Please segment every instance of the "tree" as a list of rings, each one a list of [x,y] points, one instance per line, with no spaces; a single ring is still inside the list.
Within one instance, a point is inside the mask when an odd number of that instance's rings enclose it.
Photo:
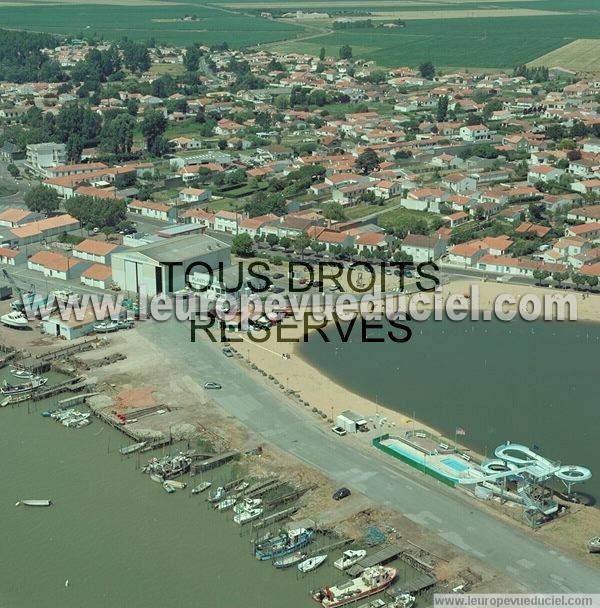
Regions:
[[[294,249],[301,253],[301,259],[303,259],[305,249],[309,247],[311,242],[310,238],[307,234],[303,232],[294,239]]]
[[[234,236],[232,240],[232,246],[231,250],[234,255],[243,256],[248,256],[252,255],[254,248],[253,241],[249,234],[243,233]]]
[[[288,237],[284,236],[283,238],[282,236],[279,242],[280,246],[284,248],[285,249],[289,249],[291,245],[291,239]]]
[[[127,219],[127,207],[125,201],[120,199],[101,199],[96,197],[76,195],[68,199],[65,203],[65,208],[68,213],[77,219],[85,226],[89,228],[103,228],[107,227],[111,228],[115,228]]]
[[[578,273],[573,272],[571,276],[571,280],[576,286],[580,288],[581,287],[587,283],[587,279],[585,275]]]
[[[14,163],[11,163],[7,165],[7,171],[12,175],[10,176],[16,177],[20,175],[20,172],[18,168]]]
[[[47,214],[56,211],[59,206],[59,199],[57,191],[45,185],[38,185],[29,190],[24,196],[24,201],[27,207],[30,211]]]
[[[159,110],[146,113],[141,124],[141,131],[146,140],[147,148],[150,153],[158,156],[162,152],[161,148],[162,146],[161,137],[167,126],[167,122],[163,114]]]
[[[375,151],[371,148],[366,148],[358,157],[356,161],[356,165],[359,170],[364,174],[370,173],[379,167],[380,160]]]
[[[325,47],[321,47],[319,57],[320,61],[322,61],[325,59],[326,53]]]
[[[435,68],[432,62],[425,62],[418,67],[419,71],[422,77],[428,79],[433,79],[435,72]]]
[[[339,203],[335,202],[329,202],[324,205],[322,209],[322,213],[325,218],[330,220],[341,221],[345,220],[346,218],[343,207]]]
[[[565,272],[554,272],[552,275],[552,279],[559,285],[561,285],[564,281],[568,279],[569,275],[569,273]]]
[[[187,71],[192,72],[196,72],[199,67],[199,63],[201,55],[200,51],[197,46],[192,46],[187,48],[184,56],[183,63]]]
[[[344,46],[340,47],[339,54],[340,59],[344,60],[351,59],[353,55],[352,50],[352,48],[348,45],[342,45]]]
[[[597,276],[587,275],[586,277],[586,281],[591,288],[594,288],[598,286],[599,280]]]
[[[135,42],[130,40],[125,40],[121,46],[123,53],[125,66],[133,72],[144,72],[150,69],[150,59],[148,50],[144,44]]]
[[[69,137],[66,143],[67,155],[69,160],[75,162],[79,161],[84,147],[84,143],[82,138],[79,134],[74,132]]]
[[[100,135],[101,145],[104,149],[114,154],[121,155],[131,154],[133,142],[133,134],[135,123],[134,117],[127,113],[121,113],[110,120],[106,120]]]
[[[278,236],[272,233],[269,233],[266,237],[266,241],[270,247],[274,247],[278,244],[279,240]]]
[[[550,273],[546,271],[536,269],[536,270],[533,271],[533,276],[536,281],[537,281],[538,285],[541,285],[543,281],[547,279],[550,275]]]
[[[437,109],[436,117],[438,122],[443,121],[446,119],[448,108],[448,95],[443,95],[438,98]]]

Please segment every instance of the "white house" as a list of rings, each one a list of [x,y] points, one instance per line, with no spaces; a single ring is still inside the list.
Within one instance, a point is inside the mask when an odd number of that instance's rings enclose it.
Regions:
[[[489,141],[492,137],[492,132],[488,128],[488,127],[482,124],[476,125],[469,125],[461,127],[459,133],[460,136],[463,141],[472,142]]]
[[[403,252],[411,256],[415,263],[427,262],[439,259],[446,251],[446,240],[437,235],[430,236],[415,234],[408,234],[403,241],[401,248]]]
[[[176,208],[160,203],[148,201],[141,201],[134,199],[128,203],[128,208],[130,212],[139,214],[148,217],[165,221],[171,221],[175,219],[177,214]]]

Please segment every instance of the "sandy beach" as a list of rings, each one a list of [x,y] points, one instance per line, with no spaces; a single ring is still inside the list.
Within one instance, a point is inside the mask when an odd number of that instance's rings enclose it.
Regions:
[[[360,396],[338,384],[311,365],[300,356],[294,344],[280,342],[274,332],[260,345],[241,333],[230,334],[231,340],[243,340],[239,343],[232,343],[234,348],[258,367],[277,379],[290,390],[297,391],[302,399],[327,414],[332,420],[343,410],[351,409],[368,418],[379,419],[385,417],[387,423],[383,426],[387,429],[407,427],[416,423],[410,415],[410,409],[402,413],[386,408],[379,404]],[[466,294],[472,285],[477,285],[480,293],[480,310],[489,310],[497,296],[501,294],[511,294],[518,298],[526,294],[535,293],[538,297],[556,295],[563,296],[568,293],[577,299],[578,320],[583,321],[600,322],[600,295],[591,295],[530,286],[469,280],[450,282],[443,287],[442,294],[445,298],[452,294]],[[284,323],[287,328],[281,332],[286,339],[297,339],[301,341],[305,339],[302,324],[288,318]],[[420,422],[420,426],[434,432],[438,432]]]

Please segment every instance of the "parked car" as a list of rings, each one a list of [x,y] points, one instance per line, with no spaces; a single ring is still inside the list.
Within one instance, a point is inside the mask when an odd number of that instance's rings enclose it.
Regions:
[[[234,356],[234,354],[230,347],[226,347],[222,349],[223,354],[227,357],[230,358]]]
[[[278,273],[274,273],[273,276],[274,279],[280,279],[284,278],[285,275],[283,273],[277,272]]]
[[[340,436],[345,436],[347,433],[347,431],[343,428],[339,426],[333,426],[331,430],[336,434]]]
[[[284,290],[284,288],[279,286],[272,285],[270,288],[270,291],[274,293],[282,293]]]
[[[212,389],[217,390],[222,388],[222,387],[219,383],[213,382],[206,382],[204,385],[204,389]]]
[[[334,500],[338,501],[343,499],[351,495],[351,491],[347,488],[346,487],[342,487],[335,492],[334,493],[332,497]]]

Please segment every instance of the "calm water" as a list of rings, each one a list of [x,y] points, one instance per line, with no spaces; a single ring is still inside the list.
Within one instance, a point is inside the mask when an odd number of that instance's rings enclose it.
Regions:
[[[125,459],[116,452],[125,442],[122,435],[97,421],[80,430],[68,429],[39,413],[53,403],[38,406],[37,411],[25,405],[0,409],[0,531],[0,608],[29,608],[40,606],[68,608],[152,608],[205,607],[226,608],[300,608],[315,605],[308,593],[312,588],[344,579],[330,564],[299,581],[295,569],[276,571],[270,564],[257,562],[251,555],[250,533],[231,522],[231,513],[221,515],[210,509],[203,497],[192,497],[186,490],[168,496],[161,487],[137,470],[142,456],[133,455]],[[19,498],[51,498],[55,504],[50,509],[14,507]],[[239,472],[224,467],[205,479],[216,481],[239,476]]]
[[[310,363],[347,388],[383,405],[415,417],[452,438],[457,427],[463,427],[467,433],[462,442],[486,455],[507,439],[527,445],[538,445],[542,454],[564,463],[588,466],[595,476],[580,488],[600,499],[599,386],[600,326],[594,324],[555,322],[529,324],[524,322],[454,323],[448,322],[412,323],[413,337],[408,343],[398,344],[388,341],[378,344],[361,343],[360,331],[354,331],[350,341],[343,344],[335,330],[328,332],[332,343],[326,343],[316,334],[299,352]]]

